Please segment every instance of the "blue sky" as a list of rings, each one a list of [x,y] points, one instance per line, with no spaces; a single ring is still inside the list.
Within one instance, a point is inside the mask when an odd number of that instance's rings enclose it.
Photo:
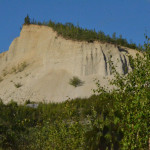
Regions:
[[[24,21],[25,16],[29,13],[30,18],[33,18],[38,21],[48,21],[50,20],[63,23],[70,22],[76,25],[78,24],[84,28],[100,30],[110,35],[114,32],[116,32],[118,37],[121,33],[124,39],[125,37],[129,41],[131,40],[137,44],[143,44],[145,39],[144,33],[150,35],[150,0],[0,0],[0,52],[8,50],[10,45],[14,38],[18,37],[20,33],[20,28]]]

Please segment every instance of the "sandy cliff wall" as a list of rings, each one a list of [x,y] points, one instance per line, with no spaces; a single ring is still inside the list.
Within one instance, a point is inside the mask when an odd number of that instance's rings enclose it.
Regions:
[[[0,97],[6,101],[13,99],[21,102],[28,99],[36,101],[62,101],[67,99],[67,97],[73,98],[78,97],[87,97],[92,94],[91,89],[96,85],[92,82],[94,78],[98,78],[104,86],[108,84],[103,78],[105,76],[111,76],[111,67],[109,62],[110,56],[116,66],[117,64],[117,71],[122,74],[124,74],[131,70],[128,57],[127,55],[130,54],[135,55],[135,51],[127,48],[120,48],[117,46],[110,44],[106,44],[98,42],[91,43],[74,41],[65,39],[57,35],[50,27],[34,25],[30,25],[25,27],[24,25],[19,37],[14,40],[10,46],[9,51],[4,53],[0,54],[0,76],[3,76],[3,80],[0,84]],[[76,75],[84,81],[84,85],[79,87],[75,88],[69,84],[69,79]],[[23,62],[26,62],[28,66],[24,70],[20,72],[15,73],[11,70]],[[19,88],[16,88],[14,85],[19,82],[23,85]],[[8,73],[4,77],[4,73]]]

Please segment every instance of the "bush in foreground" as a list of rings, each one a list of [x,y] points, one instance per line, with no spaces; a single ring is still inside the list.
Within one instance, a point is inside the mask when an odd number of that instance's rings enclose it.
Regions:
[[[120,150],[148,150],[148,143],[150,136],[150,64],[150,43],[145,44],[146,50],[143,54],[143,56],[138,55],[135,59],[132,58],[133,71],[124,76],[119,75],[114,69],[115,79],[111,81],[111,84],[115,85],[117,88],[109,92],[100,86],[99,82],[97,82],[97,88],[95,91],[98,95],[94,95],[88,99],[78,99],[57,104],[57,103],[44,104],[40,102],[38,108],[27,107],[26,105],[18,105],[13,101],[6,105],[0,102],[0,148],[6,150],[10,149],[15,150],[25,149],[34,150],[39,149],[43,150],[48,149],[61,149],[68,150],[66,149],[75,150],[73,149],[82,150]]]

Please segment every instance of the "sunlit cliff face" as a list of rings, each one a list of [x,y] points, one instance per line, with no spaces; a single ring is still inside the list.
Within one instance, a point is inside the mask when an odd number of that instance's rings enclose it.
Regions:
[[[57,35],[50,27],[34,25],[24,25],[19,37],[14,40],[10,46],[9,51],[4,53],[0,54],[0,77],[4,79],[0,83],[0,96],[6,103],[12,99],[21,103],[22,102],[29,99],[32,101],[42,101],[51,102],[49,101],[60,102],[66,100],[69,98],[84,97],[88,97],[93,94],[91,89],[95,88],[95,84],[92,79],[99,79],[102,85],[109,85],[107,80],[102,78],[105,77],[111,78],[112,72],[112,67],[110,63],[110,57],[117,69],[117,71],[122,74],[125,74],[132,70],[129,61],[128,54],[135,55],[137,51],[127,48],[119,47],[111,44],[96,42],[91,43],[74,41],[65,39]],[[83,85],[76,88],[69,84],[69,80],[76,75],[80,79],[85,82]],[[27,65],[20,71],[14,71],[23,63]],[[13,85],[19,83],[23,86],[17,88]]]

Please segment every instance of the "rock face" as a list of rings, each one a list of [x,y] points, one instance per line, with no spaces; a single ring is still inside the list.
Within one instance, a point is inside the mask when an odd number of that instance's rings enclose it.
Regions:
[[[99,79],[102,85],[109,85],[106,79],[102,78],[106,76],[111,79],[111,66],[109,61],[110,57],[114,63],[117,67],[116,68],[119,73],[124,74],[128,73],[131,69],[127,54],[135,55],[137,51],[127,48],[120,47],[110,44],[95,42],[91,43],[74,41],[65,39],[57,35],[50,27],[34,25],[24,25],[19,37],[14,40],[10,46],[8,51],[4,53],[0,54],[0,97],[4,102],[8,102],[12,99],[21,103],[27,100],[35,101],[56,102],[60,102],[68,99],[69,98],[84,97],[88,97],[93,94],[91,89],[95,88],[95,84],[92,79],[96,78]],[[76,76],[81,79],[85,83],[83,85],[76,88],[69,84],[70,79],[74,76]]]

